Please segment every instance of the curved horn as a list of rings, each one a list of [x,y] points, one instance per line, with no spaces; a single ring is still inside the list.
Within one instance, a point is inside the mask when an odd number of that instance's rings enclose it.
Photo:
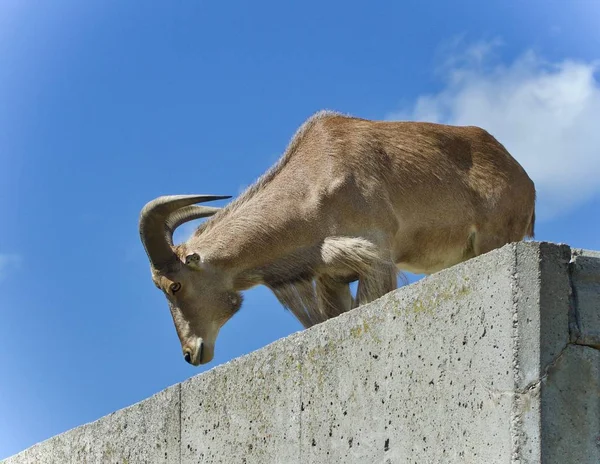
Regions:
[[[172,236],[176,228],[183,224],[183,223],[198,219],[211,216],[221,209],[221,208],[192,205],[171,212],[166,220],[166,227],[169,233],[169,238],[171,238],[170,245],[173,245],[172,240]]]
[[[152,266],[158,269],[162,267],[175,257],[172,247],[172,235],[174,228],[192,217],[196,218],[204,216],[195,216],[200,210],[191,210],[194,214],[184,211],[182,216],[174,213],[178,210],[197,203],[231,198],[231,196],[201,195],[173,195],[159,197],[147,203],[140,213],[139,226],[140,237]],[[214,214],[211,208],[206,209],[197,206],[206,212],[210,211],[210,215]]]

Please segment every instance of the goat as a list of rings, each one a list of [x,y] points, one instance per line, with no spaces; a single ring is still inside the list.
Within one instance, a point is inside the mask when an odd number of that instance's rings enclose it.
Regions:
[[[416,122],[373,121],[322,110],[312,116],[298,129],[280,160],[246,191],[222,209],[196,204],[231,197],[210,195],[186,195],[162,196],[146,204],[140,213],[139,234],[149,259],[154,284],[165,294],[186,361],[194,365],[211,362],[219,330],[242,306],[242,291],[257,285],[266,285],[306,328],[372,301],[395,289],[399,270],[428,275],[512,242],[534,236],[536,187],[523,168],[493,136],[479,127]],[[175,246],[171,235],[182,222],[207,217],[188,240]],[[349,283],[359,280],[355,298],[351,293]]]

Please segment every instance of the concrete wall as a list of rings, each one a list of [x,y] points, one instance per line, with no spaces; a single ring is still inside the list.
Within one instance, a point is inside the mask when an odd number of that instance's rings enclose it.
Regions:
[[[552,244],[533,242],[513,244],[434,275],[330,321],[291,336],[172,387],[140,403],[50,439],[3,462],[7,464],[84,463],[362,463],[588,463],[600,463],[600,254]]]

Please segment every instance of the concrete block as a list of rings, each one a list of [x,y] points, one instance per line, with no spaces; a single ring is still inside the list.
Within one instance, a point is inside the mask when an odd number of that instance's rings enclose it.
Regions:
[[[542,399],[542,435],[545,439],[541,462],[545,464],[596,464],[600,463],[600,350],[585,346],[568,345],[548,371],[547,375],[543,380],[543,388],[545,392]]]
[[[192,378],[141,403],[41,443],[6,461],[10,464],[37,463],[155,462],[200,463],[345,463],[535,463],[588,464],[600,462],[600,330],[600,253],[571,249],[564,245],[529,242],[509,245],[395,291],[374,302]]]
[[[300,366],[304,361],[302,354],[304,343],[301,334],[296,334],[272,344],[265,348],[208,371],[181,384],[181,463],[248,463],[266,464],[273,463],[302,463],[298,441],[301,431],[301,376],[306,374]]]
[[[526,462],[542,462],[543,438],[540,421],[542,416],[541,397],[545,394],[539,382],[546,374],[548,368],[567,345],[569,338],[570,295],[571,289],[569,273],[570,250],[568,246],[534,242],[522,242],[509,247],[514,247],[515,264],[513,270],[513,303],[514,325],[513,342],[514,368],[511,374],[514,384],[512,393],[513,407],[511,418],[513,441],[513,458]]]
[[[149,463],[174,464],[180,462],[179,449],[180,423],[179,410],[179,384],[165,390],[141,402],[110,414],[96,421],[76,428],[38,444],[4,461],[5,464],[71,464],[116,463],[122,464]]]
[[[573,289],[573,296],[577,310],[573,321],[573,342],[600,349],[600,252],[577,249],[573,249],[572,254],[571,270]]]
[[[509,252],[471,261],[469,268],[461,266],[439,273],[362,308],[309,330],[304,337],[308,350],[303,369],[313,377],[302,385],[303,399],[301,453],[305,463],[340,463],[505,462],[512,449],[510,416],[512,407],[513,376],[512,325],[512,279],[514,256]],[[485,272],[493,263],[494,275]]]
[[[541,380],[568,342],[570,248],[551,244],[515,244],[442,272],[386,296],[373,303],[315,327],[185,383],[182,388],[182,462],[225,462],[229,460],[251,463],[317,462],[503,462],[509,457],[531,463],[542,455],[541,414]]]

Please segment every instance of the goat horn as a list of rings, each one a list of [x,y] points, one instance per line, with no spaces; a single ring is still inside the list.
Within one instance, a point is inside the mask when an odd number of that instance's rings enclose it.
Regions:
[[[172,247],[172,234],[176,227],[186,221],[214,214],[214,208],[199,207],[195,209],[185,208],[197,203],[231,198],[231,196],[203,195],[173,195],[159,197],[147,203],[140,213],[139,226],[140,237],[151,264],[155,269],[159,269],[169,263],[175,256]],[[176,212],[185,207],[181,214]]]
[[[170,245],[173,245],[172,240],[172,235],[176,228],[186,222],[214,215],[221,208],[191,205],[176,210],[169,214],[166,220],[166,227],[169,233],[167,237],[171,239]]]

